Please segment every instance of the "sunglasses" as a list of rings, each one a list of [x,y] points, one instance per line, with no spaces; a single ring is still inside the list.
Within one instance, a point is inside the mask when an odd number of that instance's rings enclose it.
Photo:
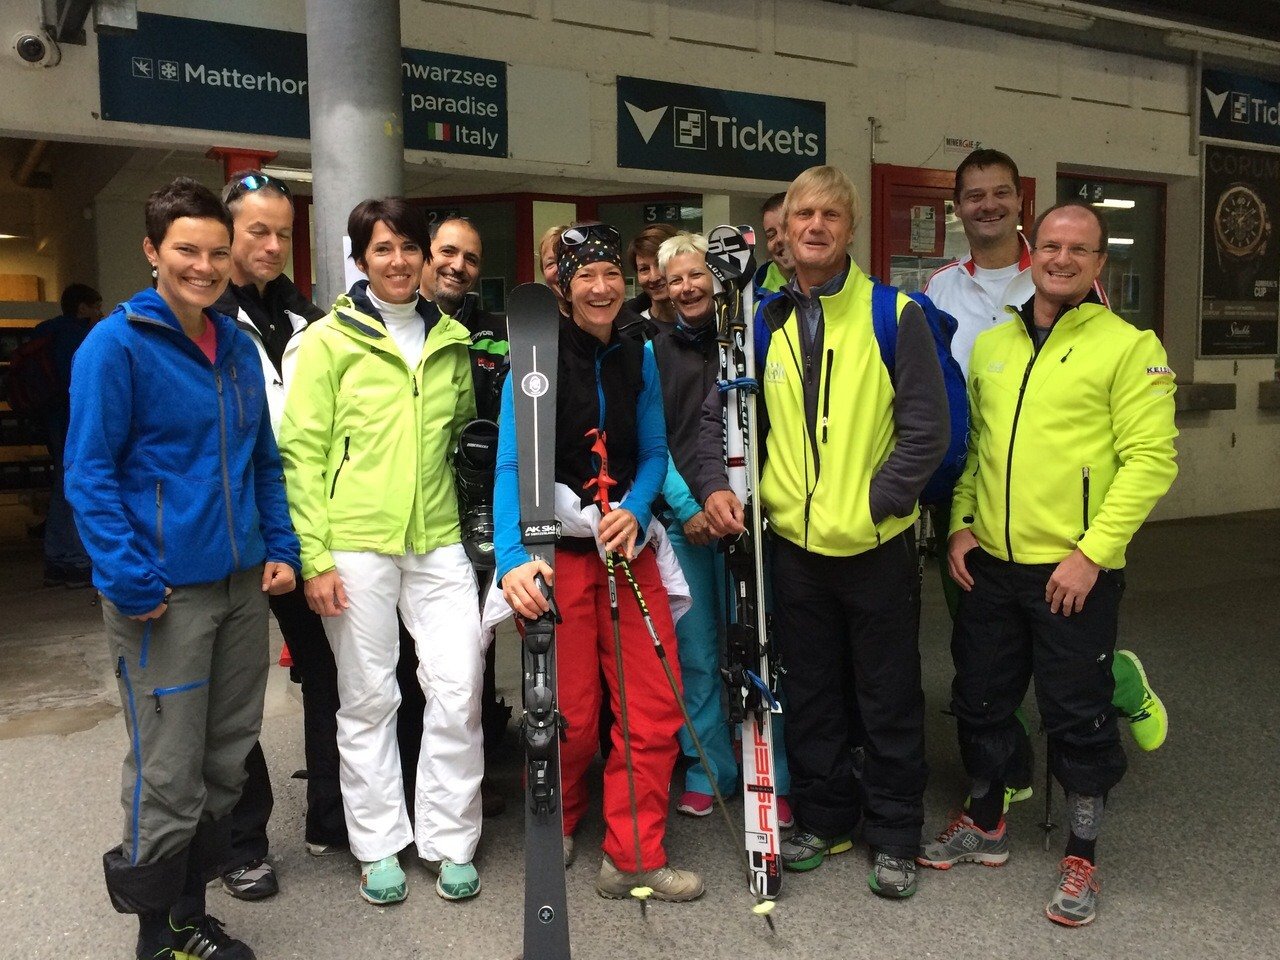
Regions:
[[[563,231],[560,236],[561,241],[564,246],[575,247],[586,243],[593,238],[611,246],[617,247],[621,246],[621,237],[619,232],[612,226],[605,224],[592,224],[584,226],[571,227]]]
[[[276,190],[287,199],[292,199],[291,193],[287,185],[281,180],[261,172],[249,172],[234,179],[229,186],[225,202],[229,203],[248,193],[267,188]]]

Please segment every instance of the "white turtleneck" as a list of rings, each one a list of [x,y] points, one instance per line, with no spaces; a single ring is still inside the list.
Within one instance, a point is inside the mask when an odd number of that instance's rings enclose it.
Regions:
[[[418,297],[407,303],[387,303],[376,296],[370,288],[365,291],[371,303],[381,316],[388,332],[410,368],[415,369],[425,347],[426,331],[424,319],[417,311]]]

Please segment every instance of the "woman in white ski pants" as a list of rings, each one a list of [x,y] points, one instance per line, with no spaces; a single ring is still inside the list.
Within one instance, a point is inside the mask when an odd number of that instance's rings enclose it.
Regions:
[[[397,852],[416,839],[417,853],[438,876],[436,891],[447,900],[475,896],[481,884],[472,862],[480,834],[483,751],[480,715],[483,657],[474,574],[461,545],[451,454],[462,426],[475,415],[467,332],[459,321],[419,309],[418,284],[428,247],[426,227],[416,209],[397,197],[357,204],[347,223],[357,265],[367,275],[301,336],[279,435],[290,506],[302,547],[304,587],[308,603],[322,618],[337,664],[339,769],[350,848],[361,864],[360,896],[375,904],[399,903],[408,893]],[[397,609],[414,640],[426,703],[412,829],[403,786],[396,733],[398,632]]]

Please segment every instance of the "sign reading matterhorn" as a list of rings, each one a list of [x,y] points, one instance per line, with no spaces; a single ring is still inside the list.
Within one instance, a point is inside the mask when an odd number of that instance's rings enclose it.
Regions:
[[[103,34],[98,36],[101,116],[105,120],[298,138],[309,137],[309,121],[306,36],[299,33],[139,12],[137,31],[119,35]],[[507,67],[501,61],[405,48],[401,52],[404,140],[407,149],[501,157],[507,157]]]
[[[790,181],[808,167],[825,163],[826,139],[825,106],[822,102],[678,84],[619,75],[617,79],[617,164],[621,167],[767,180]]]

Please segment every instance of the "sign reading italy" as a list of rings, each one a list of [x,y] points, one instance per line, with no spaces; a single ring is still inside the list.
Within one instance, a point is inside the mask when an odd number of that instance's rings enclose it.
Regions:
[[[309,137],[306,39],[304,34],[139,12],[137,32],[99,36],[99,72],[102,119],[297,138]],[[507,65],[501,61],[407,49],[402,51],[404,146],[410,149],[507,157]]]

